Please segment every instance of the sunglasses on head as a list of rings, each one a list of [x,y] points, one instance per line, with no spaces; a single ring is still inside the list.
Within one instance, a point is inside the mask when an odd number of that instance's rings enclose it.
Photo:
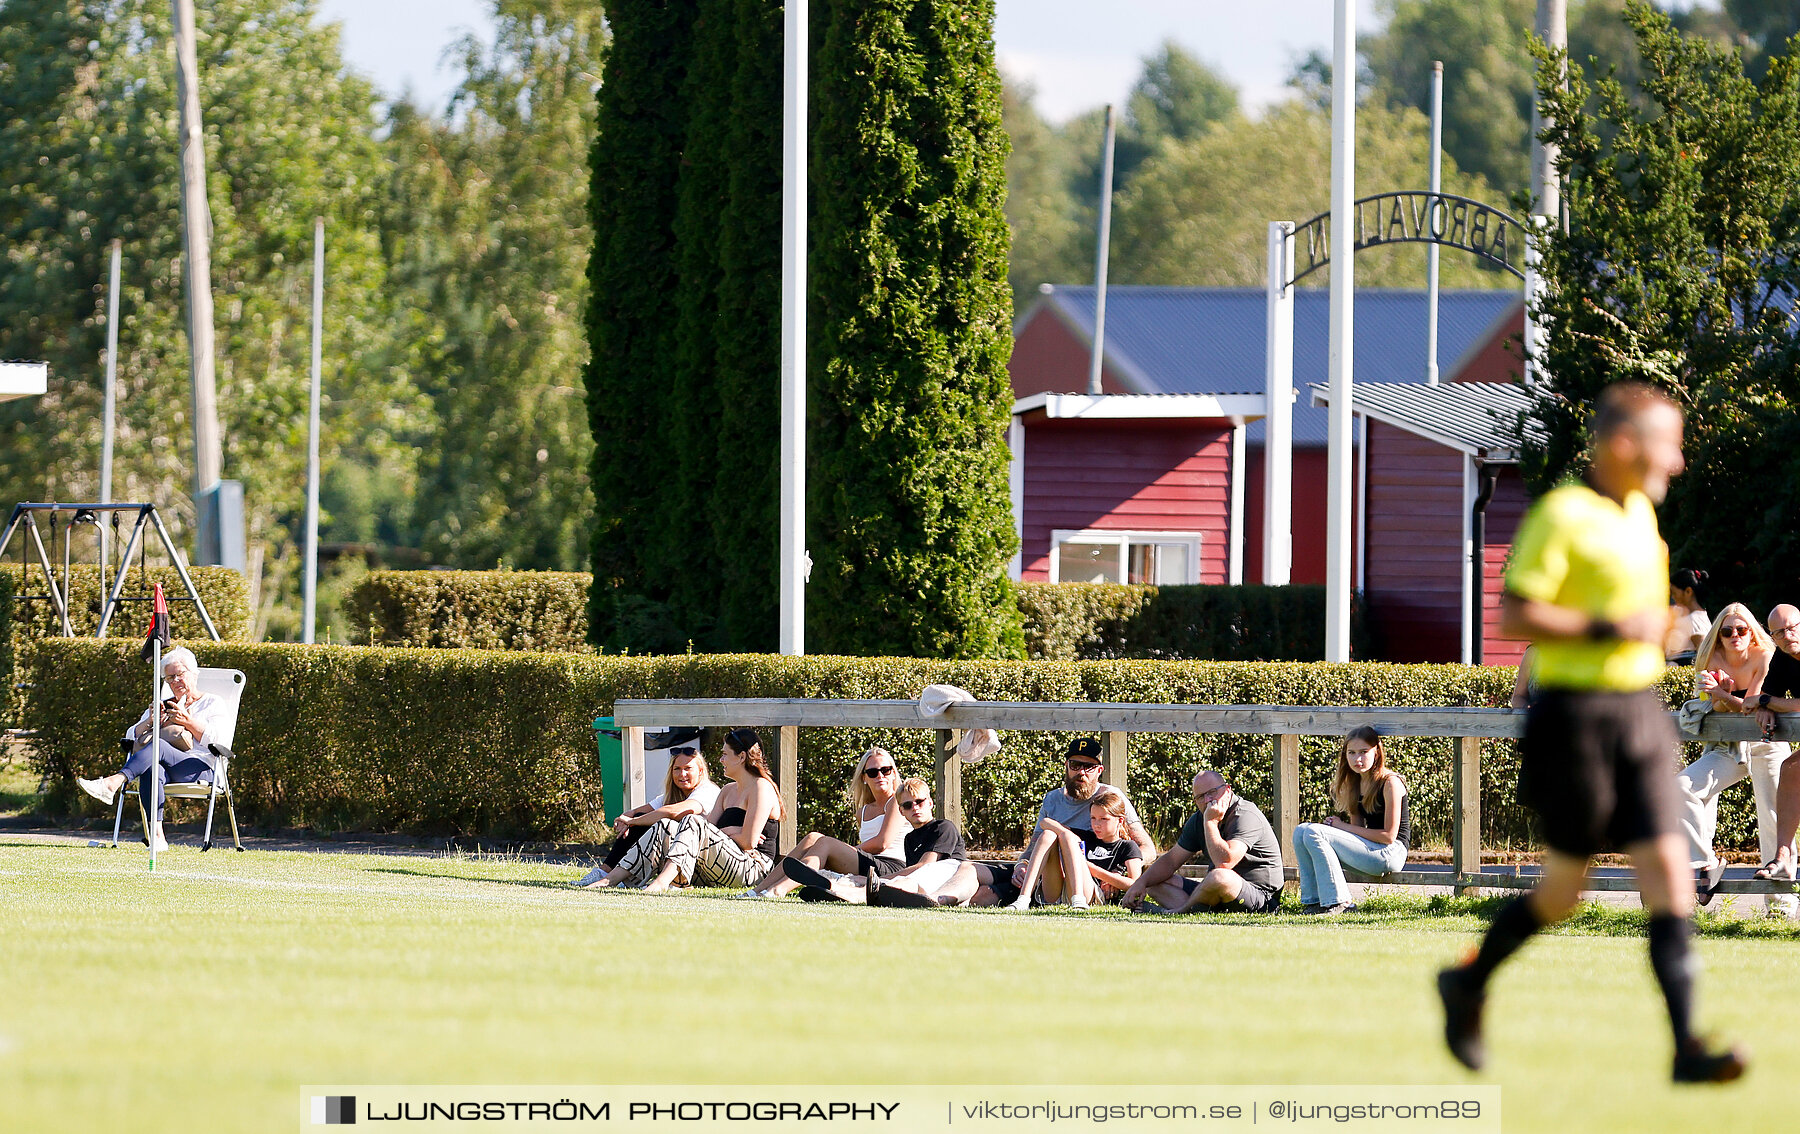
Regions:
[[[699,749],[694,746],[682,746],[671,749],[671,756],[691,756],[698,755]]]
[[[863,773],[868,778],[878,778],[882,776],[896,771],[896,765],[891,765],[870,766],[864,768]]]

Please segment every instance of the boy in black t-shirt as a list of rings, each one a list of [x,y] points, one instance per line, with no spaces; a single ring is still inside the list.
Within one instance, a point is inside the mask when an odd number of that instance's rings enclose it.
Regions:
[[[870,875],[864,881],[868,904],[893,907],[929,907],[964,904],[976,888],[971,874],[962,870],[968,856],[963,838],[954,821],[933,817],[933,802],[926,781],[916,777],[905,780],[897,796],[902,816],[915,826],[903,839],[907,867],[886,880]]]

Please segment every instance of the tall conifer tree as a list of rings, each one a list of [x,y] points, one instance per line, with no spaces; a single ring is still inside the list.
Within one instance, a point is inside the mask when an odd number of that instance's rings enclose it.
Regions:
[[[681,417],[666,395],[676,366],[675,320],[668,314],[679,276],[674,231],[679,174],[688,121],[684,96],[697,0],[615,0],[607,10],[613,39],[598,100],[590,200],[595,242],[588,272],[590,298],[587,397],[595,448],[591,481],[597,507],[591,545],[595,580],[590,600],[590,634],[596,644],[648,649],[680,648],[668,616],[669,580],[655,573],[652,530],[677,520],[666,512],[669,466],[685,458]]]
[[[1022,632],[1005,567],[1016,545],[1009,504],[1006,434],[1010,410],[1011,301],[1006,276],[1009,233],[1003,213],[1007,140],[1001,126],[1001,86],[993,58],[993,0],[835,0],[814,69],[817,107],[813,139],[812,303],[809,378],[809,545],[815,562],[809,590],[808,646],[818,652],[969,657],[1022,652]]]

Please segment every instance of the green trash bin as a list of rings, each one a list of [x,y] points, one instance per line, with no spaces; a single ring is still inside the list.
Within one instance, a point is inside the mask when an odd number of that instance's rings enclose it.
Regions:
[[[621,733],[613,717],[598,717],[591,724],[596,734],[598,761],[601,772],[605,821],[609,828],[624,810],[625,778]]]

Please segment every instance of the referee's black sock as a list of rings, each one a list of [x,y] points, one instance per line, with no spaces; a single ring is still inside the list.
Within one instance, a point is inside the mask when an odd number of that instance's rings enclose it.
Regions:
[[[1522,896],[1506,904],[1496,916],[1473,959],[1463,967],[1463,972],[1479,986],[1484,986],[1498,966],[1542,926],[1528,896]]]
[[[1666,1002],[1677,1050],[1683,1050],[1691,1039],[1691,1017],[1695,960],[1690,947],[1690,925],[1689,920],[1664,913],[1653,915],[1649,921],[1649,951],[1653,970]]]

